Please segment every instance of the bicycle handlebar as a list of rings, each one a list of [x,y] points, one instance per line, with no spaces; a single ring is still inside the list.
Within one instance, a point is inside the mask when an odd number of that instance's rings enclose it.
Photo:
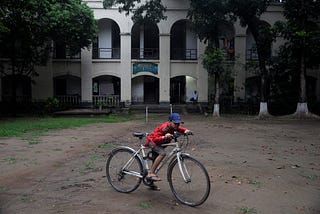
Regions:
[[[138,132],[134,132],[133,135],[135,137],[139,137],[137,138],[141,139],[149,135],[150,134],[146,132],[142,132],[136,131]],[[175,131],[173,135],[173,139],[176,139],[182,135],[186,136],[190,135],[194,135],[193,134],[192,132],[187,133],[183,133]]]

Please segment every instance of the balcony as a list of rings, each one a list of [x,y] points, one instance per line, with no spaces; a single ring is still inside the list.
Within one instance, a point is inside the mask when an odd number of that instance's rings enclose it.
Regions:
[[[175,48],[171,50],[171,60],[197,60],[197,49],[187,49],[179,48]]]
[[[249,61],[257,61],[258,59],[258,54],[257,49],[258,48],[254,47],[250,49],[247,49],[246,52],[246,60]]]
[[[156,60],[154,59],[159,59],[159,49],[157,48],[132,48],[131,58],[134,59],[151,59]]]
[[[94,48],[92,52],[92,58],[95,59],[120,59],[120,48]]]

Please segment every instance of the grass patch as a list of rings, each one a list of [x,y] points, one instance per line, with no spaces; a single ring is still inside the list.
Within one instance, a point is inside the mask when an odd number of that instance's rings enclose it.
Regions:
[[[9,188],[7,187],[1,186],[0,188],[0,192],[4,192],[9,190]]]
[[[254,180],[250,180],[249,179],[248,184],[254,185],[258,187],[261,187],[261,182]]]
[[[254,208],[245,207],[241,207],[240,209],[240,213],[243,214],[248,214],[257,213],[256,209]]]
[[[98,148],[107,148],[111,146],[111,145],[107,143],[103,143],[103,144],[98,145]]]
[[[31,196],[32,195],[27,195],[26,194],[18,196],[18,199],[25,202],[31,202],[32,201]]]
[[[104,156],[96,154],[92,155],[90,158],[92,161],[104,159]]]
[[[39,117],[15,118],[10,119],[0,120],[0,137],[6,137],[21,136],[26,133],[31,134],[31,138],[33,139],[47,131],[51,130],[78,127],[92,123],[112,123],[121,122],[138,119],[143,119],[138,117],[127,115],[107,115],[109,116],[91,117],[58,117],[60,118],[46,117],[41,118]]]
[[[316,175],[304,175],[302,176],[310,180],[317,180],[318,178],[318,176]]]
[[[16,158],[12,157],[6,157],[2,159],[3,161],[8,163],[12,164],[16,163]]]
[[[63,163],[56,163],[52,166],[59,168],[60,167],[64,167],[66,165]]]
[[[145,209],[152,208],[152,205],[150,201],[143,201],[145,202],[141,202],[140,201],[139,206]]]
[[[85,164],[85,168],[88,169],[93,169],[95,165],[94,162],[90,161],[91,162],[86,162]]]

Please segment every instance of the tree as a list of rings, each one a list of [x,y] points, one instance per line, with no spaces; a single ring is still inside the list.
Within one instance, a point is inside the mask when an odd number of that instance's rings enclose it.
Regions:
[[[132,19],[134,23],[143,23],[148,22],[157,23],[161,21],[162,20],[167,18],[164,14],[167,8],[163,5],[161,0],[152,0],[141,3],[141,0],[103,0],[103,5],[105,9],[114,5],[118,5],[119,11],[119,12],[123,12],[124,11],[126,15],[133,14]]]
[[[294,76],[298,77],[298,84],[296,87],[300,88],[298,97],[299,99],[294,116],[303,117],[314,116],[309,111],[307,102],[306,77],[308,68],[312,68],[319,65],[320,51],[320,28],[318,24],[319,18],[320,2],[313,0],[292,0],[290,1],[285,1],[283,6],[285,10],[284,13],[286,20],[285,22],[276,22],[276,28],[278,31],[287,41],[282,47],[288,57],[288,62],[286,65],[285,69],[293,72]]]
[[[97,27],[94,18],[92,10],[80,0],[22,0],[3,0],[0,4],[0,11],[1,15],[0,20],[0,44],[1,48],[0,57],[9,59],[8,66],[4,66],[1,70],[3,74],[12,76],[12,103],[15,107],[16,99],[16,95],[17,77],[22,75],[32,77],[39,75],[34,68],[37,66],[46,65],[48,59],[52,48],[52,41],[61,42],[70,46],[71,54],[77,52],[84,47],[88,47],[94,39]]]
[[[191,0],[190,4],[190,8],[188,14],[188,18],[192,21],[193,25],[193,29],[196,33],[201,41],[207,42],[208,46],[205,51],[202,62],[204,66],[207,70],[209,75],[214,77],[215,81],[215,95],[213,113],[214,116],[220,116],[219,108],[220,109],[219,105],[221,86],[221,76],[228,70],[225,64],[226,58],[226,53],[219,49],[219,45],[220,27],[224,24],[228,24],[232,22],[233,18],[229,13],[228,9],[226,6],[226,1],[220,0]]]
[[[221,91],[221,77],[229,70],[226,63],[226,56],[225,51],[222,50],[218,48],[213,48],[209,46],[208,46],[205,51],[203,55],[203,61],[202,61],[204,68],[206,68],[209,74],[209,75],[214,77],[215,84],[215,96],[214,101],[213,116],[220,116],[220,109],[219,102]]]
[[[240,23],[243,27],[248,25],[248,28],[251,32],[256,43],[259,63],[259,67],[261,78],[261,95],[260,106],[259,117],[264,117],[269,115],[268,110],[267,102],[268,98],[267,91],[268,84],[267,83],[268,75],[268,71],[266,67],[266,62],[270,59],[271,53],[271,46],[273,39],[273,34],[268,24],[260,19],[261,14],[265,12],[271,1],[269,0],[229,0],[228,4],[227,6],[234,15],[240,19]]]

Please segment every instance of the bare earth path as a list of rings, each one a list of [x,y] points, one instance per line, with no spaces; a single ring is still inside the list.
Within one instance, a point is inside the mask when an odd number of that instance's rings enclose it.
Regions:
[[[161,191],[150,191],[142,184],[135,192],[128,194],[122,194],[114,191],[106,181],[104,165],[107,155],[112,148],[119,145],[130,145],[135,147],[135,141],[130,134],[134,131],[150,131],[159,123],[166,120],[167,115],[158,115],[147,124],[142,120],[111,124],[103,123],[93,124],[77,128],[48,132],[33,142],[19,138],[0,138],[0,213],[78,213],[204,213],[230,214],[237,213],[281,214],[320,214],[320,121],[304,121],[279,119],[262,121],[245,118],[226,118],[214,119],[196,115],[183,116],[186,126],[195,132],[189,152],[206,166],[211,178],[212,190],[208,200],[201,207],[193,208],[179,204],[174,198],[165,179],[165,169],[160,174],[163,180],[159,184]]]

